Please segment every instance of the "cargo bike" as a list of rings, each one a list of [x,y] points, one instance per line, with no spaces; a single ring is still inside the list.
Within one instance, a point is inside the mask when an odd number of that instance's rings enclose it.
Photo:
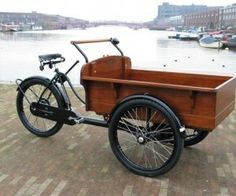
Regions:
[[[51,79],[40,76],[35,76],[16,81],[18,92],[16,102],[18,115],[24,126],[32,133],[40,137],[48,137],[57,133],[63,125],[88,124],[108,128],[108,135],[111,148],[117,159],[128,169],[136,174],[146,176],[157,176],[165,173],[175,166],[179,159],[184,146],[190,146],[198,143],[234,110],[236,81],[234,77],[224,76],[192,74],[161,71],[153,71],[133,69],[130,58],[125,56],[118,46],[119,42],[115,37],[110,39],[77,41],[70,41],[85,59],[85,63],[81,69],[81,84],[85,91],[85,101],[80,97],[67,75],[80,61],[76,61],[66,73],[60,72],[56,65],[66,60],[61,54],[39,55],[41,71],[47,66],[55,69],[55,76]],[[104,56],[91,62],[78,44],[95,43],[98,42],[111,42],[121,55],[111,56]],[[85,106],[87,111],[93,111],[102,116],[103,120],[84,116],[73,111],[67,88],[65,84],[71,88],[74,94]]]

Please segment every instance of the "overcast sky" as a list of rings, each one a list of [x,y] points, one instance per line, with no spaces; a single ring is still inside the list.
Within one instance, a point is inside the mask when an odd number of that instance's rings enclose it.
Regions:
[[[153,20],[157,15],[157,6],[167,1],[173,4],[183,5],[196,4],[205,4],[209,6],[224,6],[236,3],[236,0],[168,0],[164,1],[160,0],[0,0],[0,12],[6,11],[15,12],[27,12],[36,11],[41,13],[56,14],[90,20],[90,21],[105,20],[111,20],[134,21],[146,21]]]

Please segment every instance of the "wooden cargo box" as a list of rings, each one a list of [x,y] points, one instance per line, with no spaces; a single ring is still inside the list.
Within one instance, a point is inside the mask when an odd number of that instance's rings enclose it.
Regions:
[[[186,127],[201,129],[208,131],[212,130],[234,110],[235,98],[235,91],[236,81],[234,77],[224,76],[208,75],[192,74],[169,72],[140,70],[132,69],[130,59],[127,57],[115,56],[108,56],[88,63],[83,66],[81,73],[81,83],[84,87],[86,94],[86,109],[90,111],[94,111],[99,114],[105,115],[109,115],[115,105],[122,99],[131,95],[140,94],[149,94],[165,102],[177,115]]]

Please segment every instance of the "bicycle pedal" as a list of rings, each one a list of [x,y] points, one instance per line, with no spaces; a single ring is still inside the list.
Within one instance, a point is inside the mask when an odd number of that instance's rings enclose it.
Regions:
[[[73,121],[78,124],[80,124],[84,122],[84,118],[80,117],[69,117],[68,119],[69,121]]]

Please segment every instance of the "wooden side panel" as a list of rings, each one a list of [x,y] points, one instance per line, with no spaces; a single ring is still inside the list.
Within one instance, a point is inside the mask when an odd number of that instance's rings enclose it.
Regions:
[[[235,104],[235,94],[236,78],[233,78],[226,83],[220,88],[217,91],[216,104],[217,102],[216,109],[216,126],[222,121],[234,110]]]
[[[117,84],[106,82],[89,81],[89,106],[88,110],[95,111],[99,114],[106,115],[110,113],[112,109],[117,103],[119,101],[126,97],[131,95],[148,93],[153,96],[159,98],[172,108],[180,118],[184,122],[186,126],[190,127],[199,128],[203,128],[208,130],[212,130],[215,125],[214,118],[215,120],[214,110],[215,112],[215,96],[207,93],[203,93],[195,94],[191,91],[187,91],[166,89],[151,87],[150,88],[131,85]]]
[[[140,88],[139,86],[124,86],[120,90],[120,97],[123,97],[134,94],[141,94],[148,93],[153,96],[156,97],[164,102],[178,115],[182,122],[184,122],[186,126],[191,127],[198,128],[203,127],[206,129],[211,130],[214,126],[214,116],[215,102],[215,98],[213,94],[205,93],[199,93],[195,94],[195,92],[184,90],[163,89],[161,88],[148,88],[144,87]]]
[[[88,63],[83,66],[81,70],[81,85],[83,85],[85,90],[86,106],[86,110],[90,110],[97,111],[96,107],[97,108],[102,107],[106,107],[106,102],[110,99],[111,99],[110,95],[107,91],[111,85],[110,83],[107,87],[107,85],[103,83],[104,86],[100,86],[99,82],[96,86],[96,82],[85,81],[87,80],[83,79],[88,76],[93,77],[120,79],[129,78],[129,75],[131,67],[131,62],[130,58],[126,57],[118,56],[107,56]],[[93,105],[93,99],[95,96],[96,100],[101,100],[99,104],[94,108]],[[102,100],[100,99],[100,95],[102,95]]]
[[[216,87],[230,79],[230,77],[221,76],[207,75],[181,73],[169,72],[148,71],[144,70],[135,70],[133,69],[131,74],[130,76],[130,80],[143,81],[155,82],[157,83],[172,84],[190,86],[201,87],[216,88]]]
[[[88,110],[95,111],[99,114],[109,114],[113,107],[116,103],[117,100],[116,91],[111,83],[91,82],[90,80],[89,87],[89,96],[88,98],[89,102],[89,106]]]
[[[128,57],[116,56],[107,56],[88,63],[83,66],[81,70],[81,80],[82,80],[84,76],[100,77],[118,79],[122,79],[129,76],[127,76],[127,72],[131,67],[131,62],[129,58]]]

